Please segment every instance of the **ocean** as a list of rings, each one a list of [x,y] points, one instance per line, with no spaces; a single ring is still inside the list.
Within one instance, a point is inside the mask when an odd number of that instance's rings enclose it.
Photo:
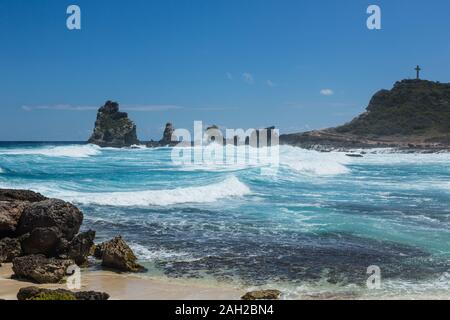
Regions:
[[[338,152],[323,153],[286,146],[280,146],[280,166],[275,174],[263,174],[259,165],[184,165],[171,162],[171,148],[113,149],[78,143],[9,143],[0,143],[0,187],[29,189],[74,203],[84,212],[83,230],[95,229],[98,243],[120,234],[129,243],[148,270],[146,276],[232,285],[243,288],[267,287],[280,289],[290,298],[333,295],[347,297],[381,297],[417,295],[447,297],[450,286],[450,154],[396,153],[386,149],[367,151],[363,158],[352,158]],[[368,266],[378,266],[380,271],[380,289],[367,288]]]

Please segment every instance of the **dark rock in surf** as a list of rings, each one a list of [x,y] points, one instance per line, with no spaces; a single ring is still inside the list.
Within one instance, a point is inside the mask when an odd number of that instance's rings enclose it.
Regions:
[[[102,244],[102,265],[109,268],[116,269],[120,271],[131,272],[136,272],[143,271],[145,268],[141,265],[137,263],[137,258],[131,249],[120,236],[119,236],[111,240]]]
[[[136,125],[128,118],[128,114],[124,112],[120,112],[118,103],[110,101],[107,101],[103,107],[99,108],[93,134],[87,142],[98,145],[102,147],[128,147],[135,144],[139,144],[136,132]]]

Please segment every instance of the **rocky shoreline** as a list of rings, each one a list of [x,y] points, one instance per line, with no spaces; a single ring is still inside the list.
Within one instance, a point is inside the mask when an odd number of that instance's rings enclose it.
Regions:
[[[14,282],[19,289],[16,296],[17,300],[107,300],[111,297],[108,292],[90,290],[82,292],[79,287],[71,290],[62,287],[72,277],[83,268],[95,266],[106,272],[117,272],[125,274],[136,273],[146,271],[144,267],[137,262],[137,257],[120,235],[103,243],[95,244],[95,231],[91,230],[79,233],[83,220],[83,213],[72,204],[58,199],[50,199],[38,193],[26,190],[0,189],[0,271],[3,264],[10,265],[12,274],[8,277],[8,281]],[[216,296],[225,298],[250,300],[261,299],[279,299],[282,293],[276,290],[266,290],[250,292],[244,295],[237,290],[202,288],[204,290],[213,292]],[[190,286],[172,285],[174,290],[180,290],[180,294],[189,295]],[[132,281],[144,282],[152,280],[130,279],[125,281]],[[35,285],[21,286],[22,283]],[[166,286],[159,284],[163,291]],[[203,299],[210,297],[206,294]],[[45,286],[57,286],[50,288]]]
[[[360,149],[364,150],[373,149],[390,149],[395,152],[400,153],[429,153],[450,152],[450,145],[435,143],[424,142],[419,139],[398,137],[385,137],[379,139],[339,133],[332,129],[320,130],[302,133],[280,135],[280,145],[288,145],[310,150],[314,150],[322,152],[338,151],[339,152],[349,152]]]
[[[143,266],[137,263],[137,259],[132,250],[120,236],[106,242],[94,245],[95,231],[91,230],[79,233],[83,218],[83,213],[76,207],[70,203],[56,199],[49,199],[38,193],[24,190],[0,189],[0,263],[12,263],[13,279],[24,280],[39,284],[49,284],[62,283],[66,277],[73,275],[67,271],[91,265],[90,256],[104,268],[121,272],[139,272],[145,270]],[[108,294],[92,292],[88,293],[79,292],[71,294],[76,300],[84,299],[107,299]],[[33,296],[59,295],[63,294],[67,296],[68,292],[52,292],[29,289],[27,295],[22,292],[21,296],[30,296],[30,291],[34,292]]]

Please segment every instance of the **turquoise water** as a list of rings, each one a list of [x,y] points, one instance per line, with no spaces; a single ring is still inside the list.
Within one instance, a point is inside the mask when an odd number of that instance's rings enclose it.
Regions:
[[[150,275],[214,280],[248,287],[262,285],[278,286],[297,293],[306,290],[365,290],[367,266],[376,265],[381,269],[384,292],[422,293],[438,289],[445,293],[450,287],[450,185],[450,154],[400,154],[382,150],[370,152],[363,158],[350,158],[339,152],[321,153],[284,146],[280,148],[280,166],[276,174],[261,174],[261,168],[254,166],[175,165],[171,161],[169,148],[147,149],[103,149],[90,145],[76,144],[0,143],[0,187],[32,189],[50,197],[56,197],[75,203],[85,214],[84,228],[97,230],[98,242],[120,233],[132,246],[143,263],[148,267]]]

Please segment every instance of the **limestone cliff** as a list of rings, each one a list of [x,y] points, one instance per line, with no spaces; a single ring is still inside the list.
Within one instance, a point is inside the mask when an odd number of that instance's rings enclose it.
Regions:
[[[441,149],[450,147],[450,84],[421,80],[404,80],[396,83],[391,90],[380,90],[372,98],[365,112],[348,123],[338,127],[302,133],[284,135],[280,136],[280,142],[307,148],[327,147],[336,148],[391,147],[429,149]]]

